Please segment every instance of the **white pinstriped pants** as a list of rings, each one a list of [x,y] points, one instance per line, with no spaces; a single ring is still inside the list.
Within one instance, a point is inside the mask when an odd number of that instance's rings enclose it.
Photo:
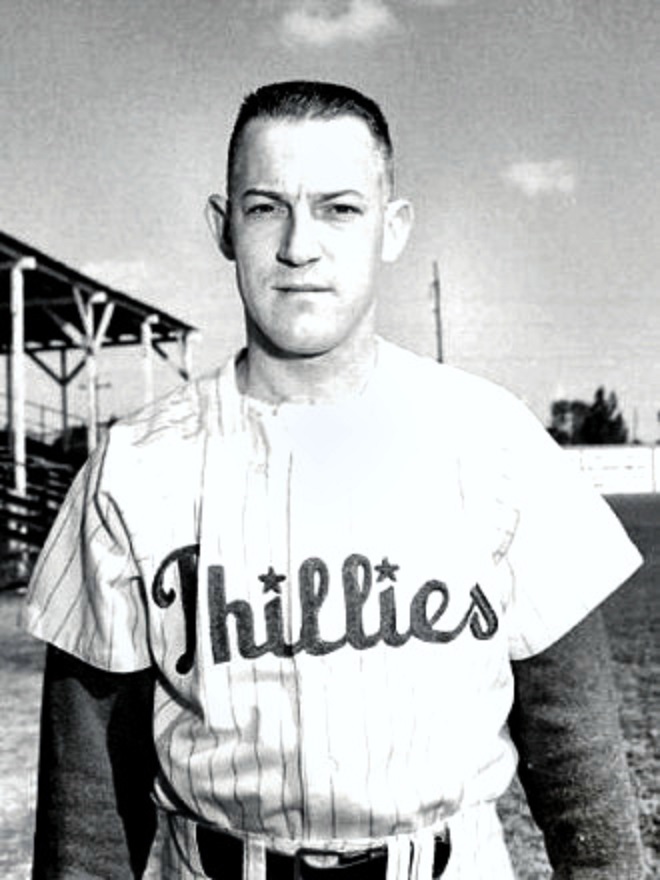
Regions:
[[[505,844],[501,825],[493,803],[484,804],[466,808],[448,821],[452,843],[452,854],[448,865],[441,880],[516,880]],[[173,817],[170,821],[170,833],[165,835],[161,880],[205,880],[206,875],[203,871],[197,850],[195,824],[180,817]],[[246,880],[264,880],[259,871],[255,873],[248,870]],[[406,871],[403,876],[397,875],[397,880],[412,880]],[[430,876],[419,876],[419,880],[433,880]],[[227,880],[242,880],[242,878],[227,878]]]

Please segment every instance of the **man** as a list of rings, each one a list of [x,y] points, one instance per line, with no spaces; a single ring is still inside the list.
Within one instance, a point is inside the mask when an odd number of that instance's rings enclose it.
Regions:
[[[574,474],[543,428],[507,393],[479,379],[404,352],[374,333],[380,267],[401,253],[413,220],[410,204],[393,196],[392,147],[381,109],[359,92],[327,83],[290,82],[263,87],[244,101],[230,142],[227,197],[212,196],[209,211],[220,248],[235,265],[247,331],[247,347],[220,370],[117,424],[79,477],[42,554],[27,597],[26,622],[32,632],[50,643],[45,687],[35,877],[140,877],[155,828],[150,793],[165,818],[163,877],[358,879],[511,878],[511,870],[494,805],[515,772],[514,737],[521,754],[521,774],[558,878],[641,877],[639,842],[600,625],[590,612],[639,565],[639,557],[606,504]]]

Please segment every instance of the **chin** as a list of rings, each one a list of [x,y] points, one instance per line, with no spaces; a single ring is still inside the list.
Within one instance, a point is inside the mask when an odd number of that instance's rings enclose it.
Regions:
[[[292,332],[292,328],[287,328],[285,332],[270,334],[270,342],[281,354],[292,357],[309,357],[320,356],[340,347],[344,338],[340,333],[329,331],[327,326],[322,328],[316,327],[312,328],[308,326],[305,329],[301,328]]]
[[[282,356],[289,358],[308,358],[319,357],[328,353],[338,347],[338,343],[333,341],[312,339],[304,339],[306,340],[295,341],[291,340],[273,341],[274,349]]]

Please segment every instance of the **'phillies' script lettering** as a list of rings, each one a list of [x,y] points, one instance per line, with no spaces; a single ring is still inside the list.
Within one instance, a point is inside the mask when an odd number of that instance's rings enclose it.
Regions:
[[[497,632],[499,619],[479,585],[472,587],[468,606],[455,626],[444,630],[439,624],[450,606],[450,591],[446,584],[438,580],[429,580],[418,589],[410,601],[409,629],[398,631],[395,586],[391,583],[378,593],[379,625],[375,632],[365,632],[363,610],[372,592],[373,572],[370,560],[362,554],[352,554],[345,559],[342,569],[342,583],[345,613],[345,634],[331,642],[323,638],[320,631],[319,616],[330,589],[330,575],[326,563],[320,558],[308,558],[300,566],[298,576],[301,623],[299,637],[294,643],[286,640],[279,581],[285,579],[271,571],[260,579],[277,594],[263,608],[266,638],[261,644],[256,643],[254,609],[244,598],[227,601],[224,566],[214,565],[208,566],[207,579],[212,655],[216,665],[231,661],[230,618],[235,629],[238,651],[243,658],[254,659],[269,653],[281,657],[292,657],[301,652],[317,656],[329,654],[348,646],[363,651],[382,643],[393,648],[402,647],[412,638],[426,643],[445,644],[452,642],[467,628],[476,640],[489,640]],[[177,599],[174,590],[166,591],[163,586],[165,572],[172,565],[177,564],[181,591],[181,603],[185,619],[186,649],[176,664],[177,671],[184,675],[191,670],[195,652],[195,609],[197,602],[197,579],[198,545],[189,545],[168,555],[157,571],[152,587],[152,594],[159,607],[168,608]]]

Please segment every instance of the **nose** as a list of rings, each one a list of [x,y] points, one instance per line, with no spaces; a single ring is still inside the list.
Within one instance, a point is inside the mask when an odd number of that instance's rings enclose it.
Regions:
[[[300,209],[291,211],[283,230],[277,253],[278,261],[289,266],[304,266],[317,261],[321,255],[317,229],[313,218],[308,210]]]

